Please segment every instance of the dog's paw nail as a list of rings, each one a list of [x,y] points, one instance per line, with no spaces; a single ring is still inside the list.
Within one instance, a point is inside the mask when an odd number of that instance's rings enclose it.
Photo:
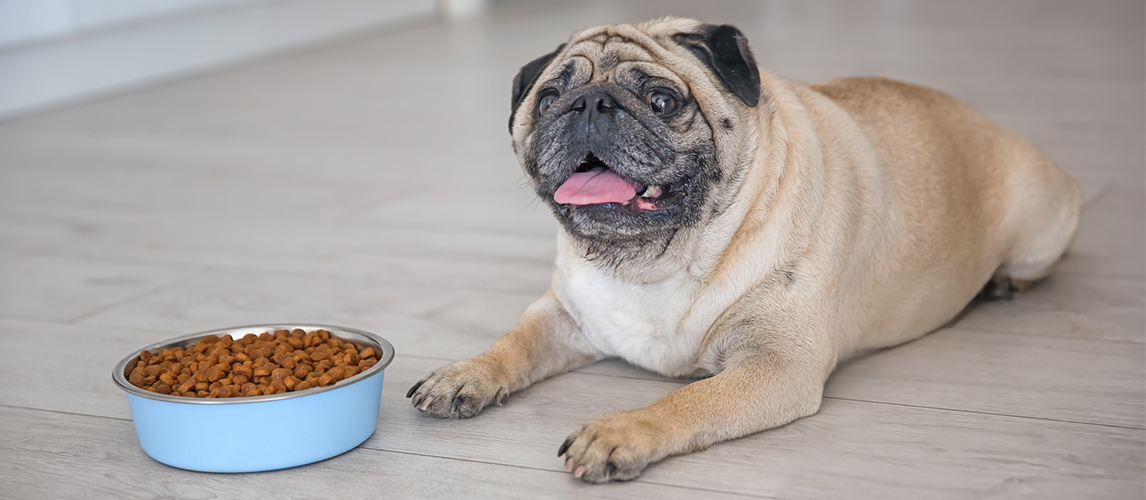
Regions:
[[[428,396],[423,402],[421,408],[422,411],[427,411],[434,400],[434,396]]]
[[[410,388],[407,393],[406,396],[408,398],[412,397],[417,390],[419,388],[424,384],[425,380],[422,380],[417,383]]]
[[[565,466],[566,470],[572,472],[573,468],[573,458],[568,458],[565,462]]]
[[[570,446],[571,444],[571,440],[567,438],[559,448],[558,453],[559,457],[564,455]]]
[[[452,402],[450,412],[452,414],[456,414],[458,410],[459,405],[462,403],[464,398],[460,396],[455,396]]]
[[[578,478],[578,479],[582,478],[582,477],[586,471],[586,467],[584,466],[578,466],[575,472],[574,473],[574,477]]]

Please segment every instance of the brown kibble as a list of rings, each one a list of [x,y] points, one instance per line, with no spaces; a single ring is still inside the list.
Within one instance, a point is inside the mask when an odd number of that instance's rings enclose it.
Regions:
[[[281,381],[285,379],[291,375],[291,371],[284,368],[279,368],[271,371],[271,379],[274,381]]]
[[[256,377],[269,376],[277,366],[269,362],[255,368],[253,371],[253,375]]]
[[[202,373],[206,378],[208,382],[214,382],[222,378],[222,373],[219,369],[217,365],[212,365],[204,369]]]
[[[332,385],[335,381],[334,377],[329,374],[324,374],[320,377],[318,377],[318,385],[325,386]]]
[[[367,347],[359,351],[357,344],[332,336],[327,330],[319,329],[308,333],[302,329],[288,330],[282,329],[274,332],[250,333],[236,340],[230,335],[204,337],[191,346],[165,349],[158,352],[144,351],[127,363],[127,382],[150,392],[188,397],[224,398],[278,394],[331,385],[359,374],[377,363],[377,354],[373,348]]]
[[[330,354],[329,350],[322,349],[318,349],[313,352],[310,355],[311,360],[317,362],[326,359]]]
[[[313,371],[311,365],[301,364],[295,368],[294,372],[294,376],[300,379],[305,379],[307,375]]]
[[[289,370],[293,370],[297,365],[296,360],[292,357],[286,357],[281,364],[279,363],[281,367]]]
[[[310,332],[303,338],[304,346],[308,348],[312,347],[317,343],[321,342],[321,339],[317,332]]]

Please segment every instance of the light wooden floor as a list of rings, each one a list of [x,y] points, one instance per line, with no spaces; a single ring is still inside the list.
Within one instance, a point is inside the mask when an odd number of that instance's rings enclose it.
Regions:
[[[481,19],[384,33],[0,125],[0,497],[5,498],[598,498],[1143,498],[1146,448],[1146,253],[1144,15],[1141,1],[905,2],[553,2],[503,6]],[[974,306],[957,324],[915,342],[848,362],[831,377],[822,411],[797,423],[652,466],[635,482],[602,486],[583,485],[564,472],[556,448],[576,426],[600,413],[642,407],[683,384],[610,361],[536,385],[470,421],[423,419],[403,397],[406,388],[437,365],[481,352],[546,287],[554,256],[556,224],[523,186],[506,131],[510,80],[520,65],[556,46],[575,29],[603,22],[642,20],[670,12],[736,24],[746,32],[761,64],[784,76],[810,81],[849,74],[879,74],[927,84],[955,94],[1035,141],[1086,185],[1087,211],[1078,240],[1057,275],[1015,301]],[[150,460],[138,447],[125,400],[109,379],[112,363],[141,345],[187,332],[259,322],[326,322],[371,330],[391,339],[399,354],[387,373],[378,432],[357,450],[312,466],[261,474],[215,475],[176,470]]]

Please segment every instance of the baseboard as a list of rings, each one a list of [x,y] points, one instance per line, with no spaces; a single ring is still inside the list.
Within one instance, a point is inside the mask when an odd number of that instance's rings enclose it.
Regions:
[[[434,0],[283,0],[236,6],[231,9],[216,9],[126,26],[0,52],[0,120],[7,120],[52,108],[218,68],[284,51],[311,45],[356,32],[435,18]]]

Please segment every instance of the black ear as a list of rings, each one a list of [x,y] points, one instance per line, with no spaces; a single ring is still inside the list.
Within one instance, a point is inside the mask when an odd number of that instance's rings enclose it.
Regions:
[[[511,134],[513,118],[522,100],[530,91],[541,73],[558,53],[565,47],[563,43],[553,52],[540,57],[530,62],[523,66],[514,78],[513,83],[511,103],[511,114],[509,124]]]
[[[711,69],[729,91],[738,97],[749,107],[755,107],[759,102],[761,85],[759,71],[745,36],[736,28],[730,25],[705,25],[699,34],[679,34],[674,36],[675,41],[688,48],[705,64]]]

